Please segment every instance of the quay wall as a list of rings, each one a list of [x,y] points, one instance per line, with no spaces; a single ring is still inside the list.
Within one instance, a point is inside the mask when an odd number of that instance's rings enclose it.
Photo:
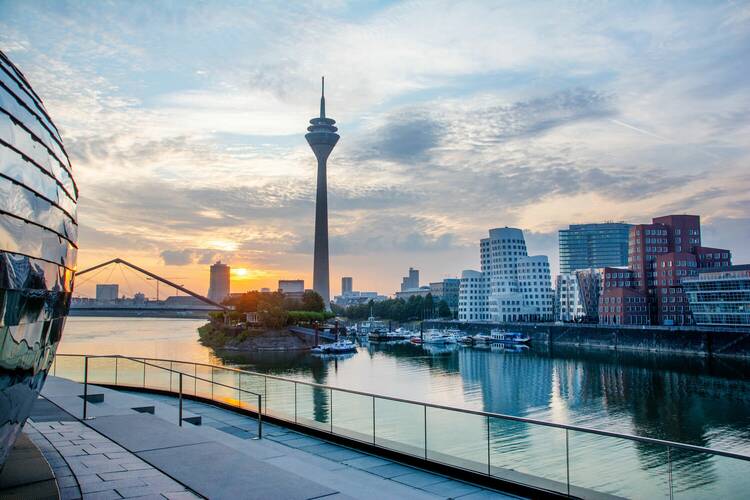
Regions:
[[[530,337],[532,344],[571,346],[581,348],[674,353],[713,356],[750,357],[750,331],[693,327],[671,327],[649,326],[636,328],[617,326],[578,324],[529,323],[479,323],[448,321],[424,321],[424,328],[456,328],[471,334],[480,333],[488,333],[493,327],[525,333]]]

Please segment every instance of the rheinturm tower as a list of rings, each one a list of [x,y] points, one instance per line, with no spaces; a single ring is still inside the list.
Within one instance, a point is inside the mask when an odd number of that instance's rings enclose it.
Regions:
[[[329,282],[329,256],[328,233],[327,186],[327,159],[339,139],[334,120],[326,117],[325,110],[324,83],[323,77],[320,105],[320,116],[310,120],[311,124],[305,137],[317,158],[317,178],[314,253],[313,288],[323,299],[326,309],[330,309]]]

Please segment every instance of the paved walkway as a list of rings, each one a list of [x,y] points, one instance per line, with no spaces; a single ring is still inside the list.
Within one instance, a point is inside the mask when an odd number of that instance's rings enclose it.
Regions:
[[[202,416],[203,425],[177,427],[177,398],[140,393],[131,393],[89,386],[89,394],[103,394],[104,402],[89,405],[89,415],[95,418],[78,424],[84,430],[78,435],[64,423],[58,427],[51,421],[37,429],[55,437],[57,443],[68,442],[64,445],[73,475],[88,475],[95,486],[86,486],[86,480],[80,483],[84,498],[98,498],[92,488],[104,488],[105,482],[122,481],[105,490],[119,495],[101,498],[117,498],[138,493],[137,488],[181,486],[182,491],[141,492],[162,498],[180,498],[190,494],[185,487],[203,496],[211,498],[384,498],[415,499],[458,498],[468,500],[482,498],[516,498],[387,460],[269,424],[264,424],[264,439],[254,441],[256,421],[252,418],[206,404],[190,401],[184,402],[187,413]],[[79,418],[82,412],[81,385],[67,380],[49,376],[42,395]],[[171,483],[148,479],[157,473],[175,478]],[[132,408],[153,409],[154,415],[137,412]],[[108,462],[90,462],[88,456],[95,456]],[[103,469],[116,466],[123,469],[107,472]],[[98,441],[84,445],[86,438]],[[103,470],[91,470],[92,465]]]

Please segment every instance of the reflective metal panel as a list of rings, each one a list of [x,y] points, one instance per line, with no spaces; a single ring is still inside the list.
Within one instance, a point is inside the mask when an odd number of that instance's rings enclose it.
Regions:
[[[26,80],[17,68],[0,51],[0,468],[25,421],[51,367],[69,308],[77,252],[76,189],[67,157],[60,141],[58,132]]]

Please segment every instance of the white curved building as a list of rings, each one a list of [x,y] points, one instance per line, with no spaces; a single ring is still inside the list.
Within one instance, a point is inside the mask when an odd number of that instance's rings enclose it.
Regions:
[[[488,237],[480,240],[481,273],[474,271],[465,271],[462,275],[462,286],[459,297],[459,320],[469,321],[476,320],[487,320],[497,322],[520,321],[548,321],[552,319],[553,311],[553,297],[549,264],[547,256],[529,256],[522,230],[515,228],[506,227],[491,229]],[[480,279],[477,274],[481,275],[486,295],[477,295],[473,289],[464,287],[464,274],[467,278],[467,285]],[[464,310],[463,315],[461,309],[462,302]],[[472,317],[480,313],[478,318]]]
[[[458,319],[462,321],[485,321],[489,319],[489,313],[487,305],[488,291],[487,281],[483,273],[475,270],[463,270],[461,277],[459,287]]]

